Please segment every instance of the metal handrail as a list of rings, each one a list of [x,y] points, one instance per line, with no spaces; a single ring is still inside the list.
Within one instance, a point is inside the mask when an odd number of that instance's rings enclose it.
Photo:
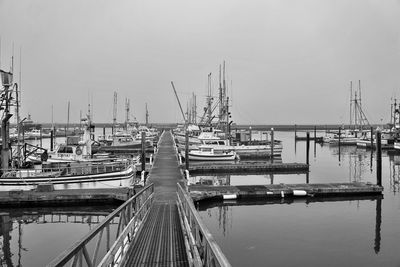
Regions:
[[[115,243],[121,235],[124,235],[125,231],[123,231],[133,220],[138,225],[140,225],[150,208],[153,199],[154,191],[154,184],[149,184],[128,200],[105,218],[105,219],[82,238],[52,261],[47,266],[51,267],[56,266],[64,266],[68,264],[71,266],[95,266],[104,256],[111,249],[111,245]],[[110,227],[113,221],[117,217],[120,219],[116,230],[115,237],[111,232]],[[96,237],[98,237],[96,243],[90,245],[94,245],[94,250],[90,251],[90,247],[89,243]],[[104,241],[103,234],[105,230],[105,239]],[[100,247],[105,246],[105,251]]]
[[[178,183],[177,199],[180,214],[183,215],[184,229],[188,237],[189,249],[189,258],[193,259],[192,266],[220,266],[227,267],[231,266],[229,262],[205,225],[201,219],[200,216],[196,210],[192,200],[182,186]]]

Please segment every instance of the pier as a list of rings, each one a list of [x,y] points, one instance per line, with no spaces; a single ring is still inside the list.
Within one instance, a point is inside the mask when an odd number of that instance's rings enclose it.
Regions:
[[[250,173],[279,173],[283,174],[298,173],[307,173],[309,170],[309,165],[304,163],[274,163],[258,162],[253,162],[224,163],[201,164],[191,164],[189,167],[189,173],[192,174],[222,173]]]
[[[302,198],[311,200],[315,197],[337,198],[378,196],[382,194],[383,186],[366,183],[289,184],[256,185],[240,186],[227,186],[187,185],[179,165],[173,138],[170,132],[164,132],[160,139],[154,163],[142,189],[136,190],[136,194],[108,216],[85,236],[51,262],[48,266],[82,266],[82,261],[89,266],[145,266],[149,265],[172,266],[230,266],[229,262],[202,221],[194,205],[194,201],[219,199],[230,200],[240,199],[269,201]],[[119,221],[115,230],[111,231],[111,222]],[[102,256],[101,251],[106,252]]]
[[[75,205],[98,204],[114,204],[124,202],[130,198],[133,194],[133,188],[122,187],[121,188],[87,189],[76,189],[54,190],[37,190],[22,190],[0,191],[0,207],[21,207],[44,206],[58,206]]]
[[[367,195],[381,195],[383,190],[381,186],[365,183],[329,183],[325,184],[287,184],[257,185],[225,186],[189,185],[190,195],[194,201],[199,201],[207,199],[244,199],[248,198],[267,199],[294,197],[329,197]]]

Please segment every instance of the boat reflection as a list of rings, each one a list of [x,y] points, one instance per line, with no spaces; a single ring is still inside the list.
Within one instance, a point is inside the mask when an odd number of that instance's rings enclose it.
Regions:
[[[202,201],[197,203],[197,207],[198,211],[206,211],[207,216],[218,218],[218,229],[221,230],[224,236],[229,235],[229,230],[232,229],[232,225],[234,217],[233,213],[234,208],[238,206],[253,206],[274,205],[285,204],[283,205],[302,204],[308,205],[307,207],[315,203],[320,203],[324,202],[329,203],[333,202],[370,201],[375,201],[376,203],[373,249],[376,254],[380,253],[381,243],[382,219],[382,205],[383,195],[375,195],[373,196],[364,196],[342,197],[334,197],[324,198],[320,197],[304,198],[295,198],[267,199],[259,200],[261,199],[231,200],[225,200],[221,201],[209,200]]]
[[[1,266],[22,266],[21,261],[23,257],[23,253],[33,249],[24,246],[23,239],[24,227],[30,224],[80,224],[88,226],[88,231],[93,227],[99,223],[114,210],[116,206],[107,205],[107,206],[69,207],[34,208],[14,209],[0,209],[0,238],[2,245],[2,252],[0,252],[0,262]],[[18,237],[17,252],[11,250],[16,246],[11,244],[12,237],[17,235]],[[111,222],[112,225],[118,225],[118,217],[115,221]],[[31,243],[29,239],[28,237],[27,243]]]

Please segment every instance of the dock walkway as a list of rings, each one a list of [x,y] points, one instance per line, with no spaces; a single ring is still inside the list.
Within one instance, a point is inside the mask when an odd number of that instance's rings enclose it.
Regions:
[[[184,241],[184,236],[179,217],[176,201],[177,183],[181,176],[175,150],[174,149],[173,138],[171,132],[164,132],[159,143],[159,149],[153,167],[150,172],[149,177],[149,182],[154,183],[154,202],[142,229],[138,235],[135,244],[129,248],[128,255],[125,266],[189,266],[189,262],[187,256]]]

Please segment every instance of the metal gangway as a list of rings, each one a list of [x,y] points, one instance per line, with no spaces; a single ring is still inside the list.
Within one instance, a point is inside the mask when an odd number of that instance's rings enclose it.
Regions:
[[[184,184],[180,182],[182,176],[179,170],[172,135],[167,132],[162,135],[159,145],[159,149],[153,167],[149,175],[149,184],[144,187],[131,198],[109,215],[86,235],[52,261],[48,266],[156,266],[231,266],[225,256],[202,221]],[[117,220],[119,224],[113,225],[109,223]]]

